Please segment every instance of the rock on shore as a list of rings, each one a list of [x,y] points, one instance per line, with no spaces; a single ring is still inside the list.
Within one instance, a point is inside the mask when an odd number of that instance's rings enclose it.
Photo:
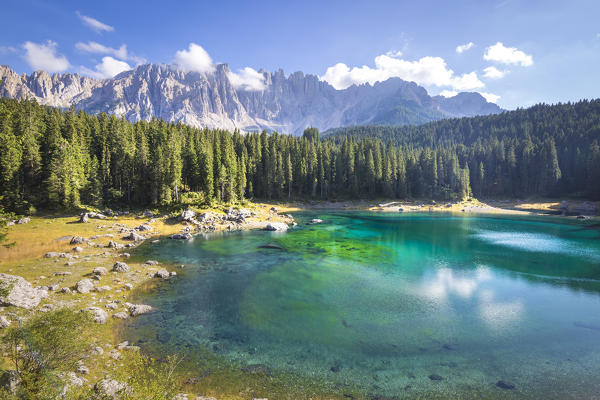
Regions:
[[[43,298],[48,297],[48,292],[45,290],[37,288],[33,288],[32,285],[23,278],[18,276],[0,273],[0,304],[5,305],[11,305],[27,309],[31,309],[37,306]]]

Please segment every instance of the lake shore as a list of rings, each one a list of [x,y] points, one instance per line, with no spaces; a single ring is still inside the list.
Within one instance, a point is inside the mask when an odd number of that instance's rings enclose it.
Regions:
[[[0,273],[22,277],[34,287],[46,289],[49,294],[30,310],[10,306],[2,309],[0,315],[11,321],[62,307],[69,307],[80,310],[95,306],[105,312],[106,316],[94,343],[90,343],[90,348],[101,347],[106,350],[104,354],[90,353],[90,361],[85,361],[89,371],[85,378],[92,384],[120,370],[120,363],[111,356],[122,340],[117,331],[120,321],[118,315],[133,318],[130,301],[132,291],[145,286],[154,286],[170,279],[178,279],[176,265],[162,265],[151,260],[139,260],[135,254],[135,248],[147,241],[168,240],[171,235],[258,229],[265,229],[268,224],[275,223],[293,224],[293,217],[287,214],[301,211],[360,210],[379,212],[399,212],[400,208],[405,212],[441,212],[507,214],[560,214],[561,202],[471,201],[438,204],[434,202],[416,201],[411,202],[383,201],[360,201],[340,202],[252,203],[238,207],[247,216],[240,218],[239,211],[225,209],[194,209],[195,215],[186,220],[181,214],[162,215],[149,212],[123,213],[111,217],[89,218],[86,223],[79,223],[79,215],[31,217],[29,221],[8,227],[7,242],[15,244],[0,250]],[[576,211],[585,202],[570,202],[569,214]],[[127,271],[117,272],[114,266],[120,262],[127,263]],[[89,290],[78,290],[82,280],[91,285]],[[220,393],[206,393],[221,398]],[[107,271],[98,274],[99,268]]]

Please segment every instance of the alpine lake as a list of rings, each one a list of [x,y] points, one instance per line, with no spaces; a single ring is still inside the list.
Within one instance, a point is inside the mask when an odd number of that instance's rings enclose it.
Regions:
[[[196,236],[192,241],[164,240],[143,245],[132,256],[140,260],[153,259],[177,271],[178,276],[134,293],[134,301],[156,306],[157,312],[124,322],[119,334],[153,355],[183,354],[195,369],[196,383],[215,384],[228,371],[231,382],[253,381],[248,398],[328,398],[326,392],[336,398],[569,399],[600,399],[600,229],[597,222],[542,216],[510,216],[438,213],[394,213],[322,211],[294,214],[299,225],[285,233],[250,231]],[[287,395],[268,386],[274,380],[294,388]],[[323,223],[309,224],[312,218],[321,218]]]

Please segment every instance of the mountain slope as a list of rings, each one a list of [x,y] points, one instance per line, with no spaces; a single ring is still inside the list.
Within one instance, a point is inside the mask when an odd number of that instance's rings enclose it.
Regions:
[[[256,130],[264,129],[299,134],[310,125],[322,130],[362,124],[393,125],[419,124],[444,118],[492,114],[503,111],[497,106],[487,102],[479,93],[462,93],[452,98],[430,97],[425,89],[414,83],[395,78],[371,85],[366,84],[338,90],[316,76],[296,72],[286,77],[282,70],[271,72],[261,71],[266,87],[264,91],[250,91],[235,88],[229,78],[229,67],[225,64],[217,65],[214,73],[185,72],[169,65],[147,64],[122,73],[111,79],[100,80],[69,73],[52,75],[39,70],[29,75],[19,75],[7,66],[0,66],[0,96],[11,98],[35,98],[39,103],[62,108],[73,107],[92,113],[104,112],[125,117],[128,121],[148,120],[155,117],[171,122],[180,121],[193,126],[229,129]]]

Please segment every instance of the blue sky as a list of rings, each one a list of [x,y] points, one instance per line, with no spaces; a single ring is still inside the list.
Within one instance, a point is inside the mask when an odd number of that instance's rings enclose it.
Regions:
[[[449,96],[458,91],[478,91],[508,109],[544,102],[550,103],[600,97],[600,40],[600,1],[519,1],[515,0],[443,1],[309,1],[295,2],[273,1],[191,1],[187,2],[147,1],[64,1],[4,0],[2,6],[3,22],[0,28],[0,61],[21,73],[41,68],[58,72],[77,72],[103,78],[143,62],[174,63],[186,68],[208,72],[214,63],[228,62],[233,72],[231,78],[246,90],[259,90],[263,87],[256,70],[262,68],[272,71],[282,67],[287,74],[298,70],[318,75],[340,89],[354,83],[369,83],[395,76],[421,84],[432,94],[442,93]],[[468,45],[459,53],[457,46]]]

